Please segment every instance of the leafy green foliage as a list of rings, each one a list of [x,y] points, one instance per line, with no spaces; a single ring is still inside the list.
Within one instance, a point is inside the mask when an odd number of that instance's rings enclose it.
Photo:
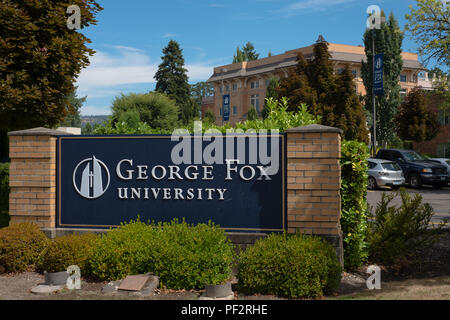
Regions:
[[[89,59],[95,52],[86,46],[90,41],[83,32],[67,29],[67,16],[66,11],[69,4],[66,0],[42,1],[17,1],[7,0],[0,3],[0,128],[6,128],[10,130],[57,124],[71,110],[68,101],[68,95],[74,92],[75,77],[80,73],[81,69],[89,65]],[[96,25],[96,14],[102,10],[101,6],[93,0],[74,0],[69,3],[78,6],[81,11],[81,28],[86,28],[91,25]]]
[[[180,109],[179,118],[183,123],[186,123],[198,115],[198,104],[191,98],[190,94],[191,88],[188,82],[187,69],[184,68],[184,59],[182,54],[182,50],[177,42],[172,39],[163,50],[162,62],[159,66],[154,78],[157,81],[155,90],[158,92],[164,93],[176,102]]]
[[[81,116],[80,114],[81,108],[85,102],[87,98],[87,96],[80,98],[78,98],[75,92],[73,92],[68,95],[68,103],[69,105],[68,109],[69,109],[67,116],[58,125],[58,127],[81,127]]]
[[[9,163],[0,163],[0,228],[8,226],[10,218],[8,213],[9,207],[9,194],[10,190],[9,183]]]
[[[159,128],[165,130],[170,130],[175,128],[178,123],[178,118],[179,108],[174,100],[170,99],[166,94],[158,92],[151,92],[144,94],[139,94],[131,93],[127,95],[122,94],[113,101],[112,110],[112,118],[113,122],[124,122],[130,125],[132,129],[137,127],[138,123],[142,121],[152,128]]]
[[[107,235],[103,235],[97,244],[91,259],[90,264],[93,276],[102,280],[110,280],[119,279],[131,274],[153,272],[159,276],[162,284],[168,288],[177,289],[203,288],[205,284],[219,284],[231,279],[231,265],[234,253],[232,244],[227,239],[223,230],[211,223],[207,225],[199,224],[195,226],[174,220],[170,223],[148,224],[138,221],[122,225],[118,228],[110,231]]]
[[[369,111],[373,118],[373,97],[372,93],[373,83],[373,55],[379,53],[383,53],[384,57],[383,66],[383,81],[384,95],[376,97],[376,135],[380,145],[384,145],[391,142],[395,137],[395,126],[394,117],[401,102],[400,91],[399,78],[402,71],[403,61],[401,54],[402,50],[403,34],[400,29],[397,21],[391,12],[386,22],[381,22],[381,28],[375,31],[367,29],[364,34],[364,40],[365,52],[367,59],[361,62],[361,75],[366,90],[365,101],[365,108]],[[373,50],[373,38],[375,34],[375,53]],[[373,122],[369,124],[373,126]],[[382,15],[384,18],[384,11]]]
[[[75,234],[58,237],[49,241],[47,246],[37,264],[37,268],[42,271],[55,272],[65,271],[71,265],[75,265],[79,266],[83,274],[88,274],[88,260],[93,251],[97,238],[97,236],[91,233],[87,233],[82,235]]]
[[[436,59],[438,63],[445,65],[450,66],[450,40],[449,36],[450,24],[450,6],[447,1],[441,0],[416,0],[417,9],[410,6],[410,14],[404,15],[409,22],[405,25],[405,29],[410,32],[411,38],[415,40],[419,45],[419,53],[427,59],[424,60],[429,61],[432,59]]]
[[[253,106],[251,107],[250,107],[248,111],[247,116],[248,121],[254,121],[258,119],[258,114],[255,108]]]
[[[445,221],[433,228],[428,227],[434,214],[432,206],[427,203],[422,203],[422,196],[416,193],[412,199],[403,187],[397,192],[387,194],[383,192],[380,202],[377,205],[375,212],[370,212],[367,236],[370,246],[369,245],[370,260],[375,262],[388,264],[405,261],[411,258],[418,252],[430,246],[439,240],[442,230],[445,226]],[[401,206],[390,206],[391,201],[399,195],[401,198]]]
[[[430,110],[426,93],[418,89],[416,89],[407,94],[405,101],[401,105],[395,119],[398,134],[401,139],[419,142],[427,141],[433,139],[438,134],[440,127],[438,117],[438,113]]]
[[[242,51],[238,46],[236,53],[233,57],[233,63],[237,63],[245,61],[251,61],[256,60],[260,57],[258,53],[256,53],[254,46],[251,42],[247,42],[245,46],[243,46]]]
[[[17,224],[13,224],[7,227],[0,229],[0,265],[8,272],[21,272],[26,270],[29,266],[33,265],[38,261],[40,256],[47,246],[48,239],[36,224],[26,223],[21,223]]]
[[[355,141],[343,141],[341,151],[341,217],[340,222],[343,235],[344,257],[344,265],[346,269],[353,269],[361,265],[367,258],[368,253],[367,248],[366,234],[367,226],[367,202],[366,197],[367,193],[368,173],[367,159],[369,158],[369,151],[365,144]]]
[[[324,41],[319,41],[314,45],[313,54],[314,58],[306,60],[301,53],[298,56],[296,69],[291,70],[288,77],[281,80],[277,90],[278,97],[288,97],[291,104],[291,111],[296,111],[292,107],[298,105],[305,103],[310,107],[312,114],[321,116],[321,124],[329,126],[337,127],[343,130],[345,139],[350,140],[357,140],[368,143],[368,132],[366,126],[366,120],[364,111],[359,99],[354,90],[353,76],[347,67],[342,74],[335,74],[333,62],[330,54],[328,50],[328,44]]]
[[[333,247],[320,238],[298,234],[293,235],[272,233],[266,238],[257,240],[255,244],[239,255],[238,260],[238,281],[239,291],[249,293],[270,294],[292,298],[310,297],[319,299],[325,293],[330,293],[337,289],[340,283],[341,275],[341,268]]]

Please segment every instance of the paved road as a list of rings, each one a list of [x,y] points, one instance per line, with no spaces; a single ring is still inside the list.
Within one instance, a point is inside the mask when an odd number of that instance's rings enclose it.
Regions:
[[[432,219],[432,223],[438,223],[444,219],[448,220],[447,226],[450,226],[450,186],[440,189],[434,189],[431,187],[427,187],[425,186],[419,189],[406,188],[407,192],[414,196],[415,193],[418,193],[422,195],[424,203],[429,203],[433,208],[435,213]],[[367,198],[368,204],[372,206],[375,210],[376,204],[380,201],[382,192],[389,193],[393,191],[388,187],[380,188],[373,191],[368,189]],[[402,202],[398,196],[391,203],[397,205]]]

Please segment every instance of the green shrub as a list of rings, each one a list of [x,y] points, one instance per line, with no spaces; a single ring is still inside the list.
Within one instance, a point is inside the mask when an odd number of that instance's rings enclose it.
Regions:
[[[367,222],[367,202],[366,198],[367,192],[368,168],[367,161],[369,157],[369,150],[365,144],[357,141],[343,141],[341,151],[341,217],[340,222],[343,235],[344,259],[344,265],[346,269],[353,269],[358,267],[367,259],[368,251],[366,238]]]
[[[179,223],[175,220],[169,223],[148,224],[138,221],[130,222],[110,231],[99,240],[90,261],[91,274],[95,277],[102,280],[116,280],[131,274],[139,274],[152,272],[159,276],[162,285],[172,289],[182,289],[203,288],[205,284],[219,284],[231,278],[231,265],[234,253],[232,244],[227,239],[223,230],[211,223],[207,224],[189,225],[185,222]]]
[[[9,194],[10,190],[9,185],[9,163],[0,163],[0,228],[8,226],[10,218],[8,213],[9,207]]]
[[[422,204],[422,196],[416,193],[413,198],[402,188],[398,192],[387,194],[383,192],[380,202],[377,205],[375,212],[370,214],[369,224],[367,236],[369,243],[370,261],[388,264],[405,261],[410,259],[418,252],[427,248],[439,240],[442,228],[446,225],[444,222],[434,228],[430,228],[429,225],[433,215],[433,208],[427,203]],[[391,201],[399,194],[401,198],[401,206],[390,206]]]
[[[153,259],[152,252],[155,245],[156,237],[153,228],[140,221],[135,221],[127,224],[123,224],[117,228],[110,230],[107,234],[103,234],[98,240],[89,261],[89,269],[92,276],[100,280],[113,280],[122,279],[128,275],[145,273],[153,270],[147,270],[146,266],[149,260]]]
[[[0,265],[4,268],[6,272],[21,272],[26,270],[29,266],[34,265],[38,262],[40,256],[47,246],[48,240],[44,233],[40,231],[39,227],[35,224],[27,223],[20,223],[18,224],[13,224],[0,230]]]
[[[234,251],[233,246],[226,236],[224,231],[210,222],[207,224],[190,225],[184,222],[179,223],[175,219],[174,221],[160,225],[157,252],[154,260],[150,262],[149,268],[159,275],[162,283],[168,288],[177,289],[204,288],[205,284],[221,284],[231,279],[232,272],[231,267],[234,255]]]
[[[41,271],[54,272],[58,272],[66,270],[68,266],[73,265],[79,266],[83,274],[89,274],[88,267],[88,260],[93,251],[97,238],[97,236],[91,233],[80,235],[75,234],[58,237],[48,242],[48,245],[42,255],[37,267]]]
[[[339,287],[341,276],[341,268],[333,247],[318,237],[306,236],[299,234],[291,235],[285,234],[272,234],[265,238],[260,240],[239,255],[238,262],[238,270],[239,290],[245,293],[251,293],[270,294],[292,298],[310,297],[319,298],[325,293],[330,293]]]

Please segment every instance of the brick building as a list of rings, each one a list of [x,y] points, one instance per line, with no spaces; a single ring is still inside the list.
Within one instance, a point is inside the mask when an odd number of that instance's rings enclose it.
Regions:
[[[215,67],[212,75],[207,81],[214,86],[215,97],[207,97],[202,106],[202,114],[208,110],[214,111],[217,124],[222,124],[222,97],[226,94],[230,94],[230,112],[229,123],[233,124],[237,122],[246,120],[248,110],[253,105],[257,111],[261,114],[265,99],[266,88],[271,78],[276,77],[280,78],[287,77],[289,70],[295,67],[297,63],[297,53],[301,52],[307,60],[313,53],[313,45],[296,49],[277,55],[252,61],[248,61]],[[361,61],[366,59],[364,47],[330,43],[328,48],[335,65],[335,71],[340,72],[347,63],[355,77],[355,89],[358,94],[365,95],[365,89],[361,75]],[[401,86],[402,94],[407,94],[412,88],[420,86],[428,89],[432,88],[432,82],[423,66],[419,63],[417,54],[403,51],[403,69],[399,81]]]

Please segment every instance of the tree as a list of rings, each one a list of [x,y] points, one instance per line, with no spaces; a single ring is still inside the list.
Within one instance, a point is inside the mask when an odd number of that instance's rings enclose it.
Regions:
[[[433,139],[439,131],[440,126],[437,113],[430,110],[428,104],[426,93],[419,89],[413,89],[407,96],[405,100],[401,105],[398,113],[395,118],[395,122],[397,127],[397,132],[400,138],[404,140],[419,142],[427,141]]]
[[[331,55],[328,51],[328,43],[320,36],[313,49],[313,58],[307,61],[304,58],[302,54],[298,54],[298,62],[296,68],[290,72],[288,77],[281,80],[277,92],[278,96],[287,97],[291,105],[299,105],[306,103],[313,114],[321,116],[321,124],[341,128],[344,132],[344,138],[348,140],[357,140],[368,143],[368,132],[366,126],[366,119],[362,105],[354,89],[353,76],[347,66],[341,74],[335,74],[334,69],[334,65],[331,59]]]
[[[247,116],[247,120],[252,121],[257,120],[258,118],[258,114],[255,108],[256,107],[251,106],[248,110]]]
[[[78,98],[75,92],[73,92],[68,95],[68,105],[69,103],[68,109],[70,110],[68,115],[57,125],[60,127],[81,127],[81,118],[80,111],[87,98],[87,96],[80,98]]]
[[[278,100],[279,96],[277,91],[279,87],[279,78],[276,77],[272,77],[269,82],[268,86],[267,86],[265,98],[267,99],[272,98],[275,100]],[[262,113],[263,118],[266,118],[267,114],[267,100],[265,100],[265,101]]]
[[[182,54],[182,50],[177,42],[172,39],[163,50],[162,62],[159,66],[154,78],[157,81],[155,91],[167,94],[170,98],[174,100],[180,109],[179,118],[183,123],[186,123],[193,118],[198,116],[198,107],[195,102],[190,98],[190,86],[188,82],[187,69],[184,68],[184,59]]]
[[[258,52],[257,54],[254,47],[252,43],[250,42],[246,42],[248,43],[244,46],[243,46],[242,50],[241,50],[238,45],[236,53],[233,58],[233,63],[236,63],[246,61],[251,61],[256,60],[260,57],[259,56]]]
[[[114,99],[112,107],[112,121],[114,122],[124,121],[131,124],[135,123],[144,122],[152,128],[168,129],[171,130],[177,126],[178,122],[178,118],[179,108],[176,104],[176,102],[163,93],[157,92],[152,92],[148,93],[142,94],[131,93],[127,95],[122,94]]]
[[[7,131],[40,126],[54,126],[69,112],[68,95],[74,91],[75,78],[79,75],[81,69],[89,65],[89,58],[96,52],[86,46],[90,41],[83,33],[67,28],[67,22],[68,16],[66,12],[68,5],[68,1],[61,0],[45,1],[21,1],[5,0],[0,2],[0,128],[3,138]],[[79,6],[81,13],[81,29],[97,23],[95,18],[98,12],[102,10],[101,6],[93,0],[72,0],[70,4]]]
[[[202,119],[204,122],[208,122],[209,123],[214,124],[216,123],[216,119],[215,115],[211,110],[207,110],[204,115]]]
[[[405,30],[410,33],[410,37],[419,43],[419,53],[425,57],[426,63],[431,59],[435,59],[439,63],[450,67],[450,35],[450,4],[444,0],[416,0],[418,8],[409,7],[411,11],[410,14],[406,14],[406,18],[408,22],[405,26]]]
[[[197,106],[198,110],[202,109],[201,108],[202,102],[203,97],[209,96],[213,96],[214,94],[214,90],[213,86],[209,83],[202,81],[194,84],[190,85],[190,91],[191,97],[195,102]]]
[[[366,29],[364,36],[364,40],[366,60],[361,62],[361,74],[366,91],[365,102],[365,107],[373,117],[373,97],[372,93],[373,83],[373,54],[374,56],[372,41],[375,33],[375,54],[379,53],[383,53],[384,58],[383,67],[383,81],[384,95],[376,97],[376,131],[377,141],[381,141],[381,145],[385,145],[389,142],[394,140],[395,136],[395,128],[394,117],[401,102],[399,79],[403,65],[403,61],[401,55],[402,49],[403,35],[393,14],[391,13],[387,22],[381,22],[381,29],[373,30]],[[384,16],[384,11],[381,15]]]

